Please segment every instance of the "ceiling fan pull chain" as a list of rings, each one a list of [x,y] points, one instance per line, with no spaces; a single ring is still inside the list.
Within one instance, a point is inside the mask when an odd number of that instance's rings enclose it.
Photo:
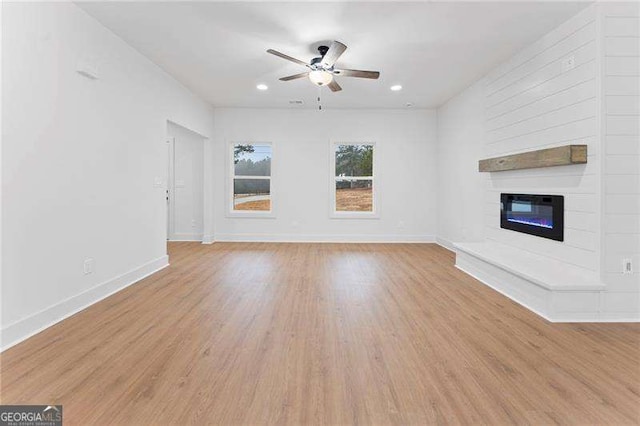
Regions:
[[[321,88],[319,85],[318,90],[318,96],[317,98],[319,110],[320,111],[322,110],[321,99]]]

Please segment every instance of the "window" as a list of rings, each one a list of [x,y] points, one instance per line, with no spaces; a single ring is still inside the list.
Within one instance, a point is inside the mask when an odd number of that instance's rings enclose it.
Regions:
[[[231,212],[243,215],[254,213],[259,215],[272,212],[271,174],[272,154],[272,147],[270,143],[242,144],[235,143],[232,145],[231,166],[232,171],[231,188],[232,199],[231,204]]]
[[[375,213],[374,168],[374,143],[359,144],[336,143],[332,145],[332,169],[333,217],[373,217]]]

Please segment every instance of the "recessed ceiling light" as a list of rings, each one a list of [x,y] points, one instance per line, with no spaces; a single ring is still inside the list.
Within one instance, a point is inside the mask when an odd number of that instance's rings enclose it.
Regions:
[[[389,88],[393,91],[399,91],[403,88],[402,87],[401,85],[394,85]]]
[[[268,89],[268,86],[265,84],[259,84],[255,87],[259,90],[264,91]]]

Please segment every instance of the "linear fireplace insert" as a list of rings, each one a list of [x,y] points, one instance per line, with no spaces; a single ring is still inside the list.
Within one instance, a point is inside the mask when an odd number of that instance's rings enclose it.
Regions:
[[[501,228],[507,229],[551,239],[559,241],[563,241],[564,237],[564,197],[555,195],[515,194],[501,193]]]

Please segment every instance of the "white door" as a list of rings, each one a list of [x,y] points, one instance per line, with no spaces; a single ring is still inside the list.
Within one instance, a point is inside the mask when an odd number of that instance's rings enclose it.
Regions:
[[[168,175],[168,213],[167,234],[169,240],[180,241],[202,241],[204,230],[204,164],[203,160],[204,152],[204,138],[196,133],[170,122],[168,128],[169,137],[168,150],[169,154]]]

